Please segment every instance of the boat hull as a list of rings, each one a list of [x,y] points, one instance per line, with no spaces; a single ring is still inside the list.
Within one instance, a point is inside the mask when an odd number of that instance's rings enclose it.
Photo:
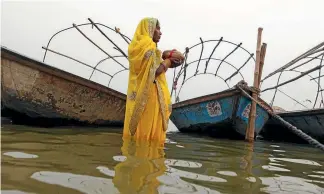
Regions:
[[[205,133],[216,137],[235,138],[241,139],[245,137],[248,121],[251,103],[250,99],[242,95],[239,90],[233,89],[218,93],[193,99],[173,105],[173,110],[170,119],[181,132]],[[257,113],[255,125],[255,136],[259,134],[264,125],[269,120],[269,113],[261,107],[257,105]]]
[[[54,123],[62,123],[67,124],[71,122],[75,123],[94,125],[123,125],[126,101],[126,96],[123,94],[91,81],[58,69],[27,57],[2,47],[1,55],[1,79],[2,83],[1,92],[2,116],[8,116],[19,122],[23,117],[26,121],[35,119],[44,120],[46,124],[54,120]]]
[[[278,117],[279,116],[291,124],[322,143],[324,143],[324,109],[317,109],[302,111],[290,112],[278,113]],[[265,127],[261,134],[263,138],[277,141],[298,142],[307,142],[298,136],[291,132],[288,128],[284,126],[273,118],[271,118],[265,126]]]

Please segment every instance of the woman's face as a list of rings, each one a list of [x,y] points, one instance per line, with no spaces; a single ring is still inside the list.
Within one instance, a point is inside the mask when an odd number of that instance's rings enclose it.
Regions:
[[[156,27],[157,28],[155,28],[153,36],[153,41],[156,43],[158,43],[160,39],[162,34],[160,30],[160,26],[158,21]]]

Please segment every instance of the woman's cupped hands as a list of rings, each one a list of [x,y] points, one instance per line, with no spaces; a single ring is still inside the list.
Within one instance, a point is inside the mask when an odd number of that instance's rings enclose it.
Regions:
[[[171,61],[172,65],[173,68],[178,66],[182,64],[184,60],[185,56],[184,58],[183,54],[175,49],[171,49],[173,50],[165,50],[162,55],[162,59],[164,60],[169,59]]]

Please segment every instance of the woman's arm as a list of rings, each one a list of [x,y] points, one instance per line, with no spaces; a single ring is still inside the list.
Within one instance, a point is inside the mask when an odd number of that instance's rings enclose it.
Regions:
[[[165,59],[167,60],[162,61],[160,65],[157,69],[156,72],[155,77],[157,77],[164,72],[166,72],[168,68],[172,65],[172,63],[170,59]]]

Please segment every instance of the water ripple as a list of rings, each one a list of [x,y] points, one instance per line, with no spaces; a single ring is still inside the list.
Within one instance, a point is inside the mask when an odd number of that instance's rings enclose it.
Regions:
[[[269,157],[270,161],[277,162],[279,159],[279,161],[283,161],[295,163],[302,164],[317,166],[323,166],[318,163],[314,161],[304,159],[300,159],[286,158],[270,158]]]
[[[40,131],[29,132],[25,129],[12,135],[12,130],[19,131],[17,125],[14,129],[3,129],[2,134],[2,193],[24,193],[24,192],[53,194],[74,192],[89,193],[134,193],[134,191],[145,193],[276,193],[324,193],[324,173],[323,169],[324,161],[323,154],[316,149],[308,146],[257,141],[253,144],[242,141],[223,140],[206,137],[194,136],[177,133],[169,133],[164,149],[147,147],[143,148],[137,147],[129,148],[121,140],[122,134],[108,132],[95,132],[91,129],[74,132],[70,130],[55,132],[51,129],[36,129]]]
[[[1,190],[1,194],[34,194],[32,193],[27,193],[22,191],[16,190]]]
[[[55,172],[47,171],[41,171],[39,172],[35,172],[35,173],[31,175],[31,178],[36,180],[42,182],[55,185],[59,185],[65,187],[77,190],[84,193],[94,194],[95,193],[99,194],[102,193],[111,193],[111,194],[115,193],[119,193],[119,192],[114,186],[111,179],[82,175],[70,173]]]
[[[38,156],[33,154],[30,154],[22,152],[5,152],[7,153],[3,153],[3,155],[10,156],[14,158],[19,158],[23,159],[32,158],[38,158]]]
[[[219,171],[216,173],[228,176],[237,176],[237,173],[230,171]]]
[[[324,189],[316,185],[308,183],[306,179],[299,178],[295,177],[285,176],[281,176],[277,177],[260,177],[261,181],[262,179],[262,184],[266,185],[268,186],[260,190],[266,192],[271,193],[294,193],[317,194],[324,193]]]
[[[262,168],[266,170],[274,171],[289,172],[290,170],[282,168],[269,165],[263,165]]]

